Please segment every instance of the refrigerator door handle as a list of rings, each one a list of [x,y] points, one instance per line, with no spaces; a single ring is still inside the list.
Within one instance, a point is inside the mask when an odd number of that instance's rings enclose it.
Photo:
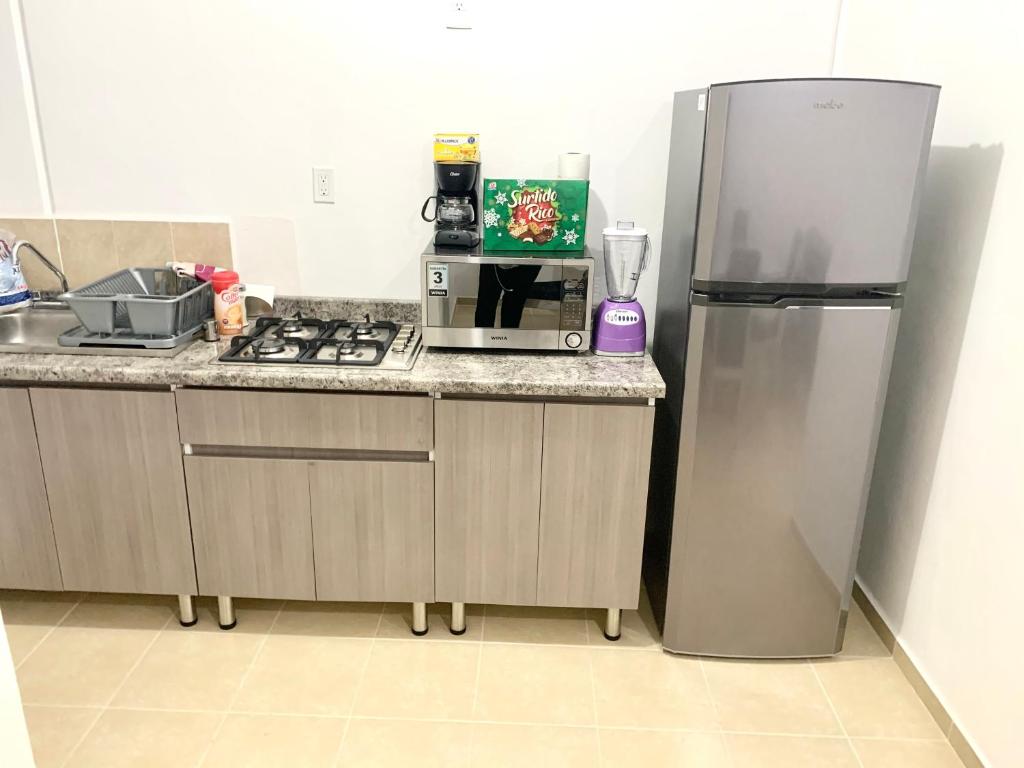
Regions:
[[[729,306],[776,309],[843,308],[860,309],[886,307],[895,309],[901,307],[904,299],[902,295],[876,292],[866,295],[843,297],[820,297],[798,296],[763,297],[758,300],[754,295],[722,296],[712,296],[691,291],[690,302],[692,306],[708,307],[715,306]]]
[[[866,297],[836,298],[809,298],[785,297],[772,302],[769,306],[790,310],[815,308],[858,309],[869,309],[881,307],[889,307],[894,308],[902,305],[903,297],[898,295],[880,295],[876,294]]]

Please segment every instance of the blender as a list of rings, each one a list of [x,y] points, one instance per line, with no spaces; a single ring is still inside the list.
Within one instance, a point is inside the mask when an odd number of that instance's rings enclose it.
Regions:
[[[596,315],[592,347],[595,354],[613,356],[643,356],[646,345],[646,324],[642,306],[634,299],[639,279],[648,266],[650,243],[646,229],[635,227],[633,221],[618,221],[616,226],[602,229],[606,279],[609,296],[601,302]]]

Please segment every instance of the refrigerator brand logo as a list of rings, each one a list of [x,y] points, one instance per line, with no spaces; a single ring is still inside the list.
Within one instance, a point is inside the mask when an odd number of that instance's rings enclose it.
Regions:
[[[814,103],[814,109],[821,109],[838,110],[843,109],[845,103],[835,101],[834,99],[830,99],[827,101],[819,101]]]

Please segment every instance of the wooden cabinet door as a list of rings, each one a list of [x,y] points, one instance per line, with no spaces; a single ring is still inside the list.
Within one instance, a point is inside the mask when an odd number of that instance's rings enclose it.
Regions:
[[[197,590],[174,399],[170,392],[125,391],[33,388],[30,392],[64,588],[70,590],[192,595]]]
[[[185,462],[199,589],[200,594],[245,597],[314,600],[315,594],[309,487],[308,462],[296,460],[186,456]]]
[[[654,409],[646,406],[551,404],[545,406],[537,604],[555,606],[634,608],[638,605]]]
[[[310,465],[310,490],[317,599],[324,600],[430,602],[434,601],[434,466],[428,462],[318,461]]]
[[[436,600],[441,601],[534,605],[537,597],[537,551],[544,404],[528,402],[495,402],[441,399],[435,402],[435,539]]]
[[[62,584],[48,502],[46,494],[28,391],[24,389],[0,389],[0,511],[0,589],[62,590]]]

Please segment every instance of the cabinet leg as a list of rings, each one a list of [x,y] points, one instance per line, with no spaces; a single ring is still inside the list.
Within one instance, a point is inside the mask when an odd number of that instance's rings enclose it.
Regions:
[[[229,630],[234,628],[237,623],[234,610],[232,597],[228,596],[218,596],[218,611],[219,625],[222,630]]]
[[[190,595],[178,595],[179,609],[179,620],[181,625],[185,627],[194,626],[198,621],[195,609],[193,597]]]
[[[451,623],[450,628],[451,634],[456,635],[460,635],[464,634],[466,630],[465,607],[465,603],[460,602],[458,603],[452,603]]]
[[[621,609],[607,609],[607,613],[604,632],[605,638],[610,641],[616,641],[620,639],[621,635]]]
[[[414,602],[412,605],[412,633],[417,636],[421,636],[426,635],[428,630],[427,617],[427,608],[425,602]]]

